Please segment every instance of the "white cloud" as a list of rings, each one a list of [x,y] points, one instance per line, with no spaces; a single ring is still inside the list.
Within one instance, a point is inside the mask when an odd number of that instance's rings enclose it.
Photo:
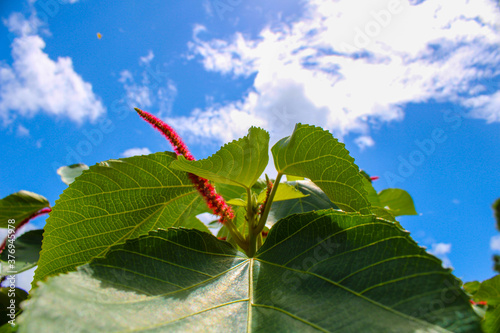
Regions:
[[[500,235],[495,236],[491,237],[490,242],[490,249],[494,251],[500,251]]]
[[[359,146],[361,150],[363,150],[367,147],[371,147],[375,145],[375,143],[373,139],[369,136],[361,136],[355,139],[355,143]]]
[[[4,22],[10,31],[18,35],[11,44],[13,61],[12,65],[0,64],[0,115],[5,123],[11,122],[18,114],[27,117],[31,117],[40,112],[46,113],[51,115],[67,117],[74,121],[79,123],[87,119],[94,120],[104,113],[105,109],[100,100],[93,92],[91,84],[84,81],[80,75],[74,71],[71,57],[60,57],[56,60],[52,60],[43,50],[45,46],[44,40],[36,33],[40,23],[35,18],[27,19],[15,12]]]
[[[154,58],[154,54],[151,49],[146,56],[140,57],[139,63],[146,65],[150,63],[153,59]]]
[[[451,251],[452,244],[448,243],[434,243],[429,251],[429,252],[437,257],[443,261],[443,266],[446,268],[453,268],[453,267],[449,258],[448,255]]]
[[[490,95],[485,94],[470,98],[466,100],[464,104],[469,107],[473,108],[472,115],[478,118],[486,119],[489,122],[500,122],[500,91]]]
[[[146,56],[140,57],[139,64],[144,69],[140,75],[141,77],[140,82],[136,82],[134,75],[128,70],[123,70],[120,74],[119,82],[122,83],[126,93],[126,101],[128,105],[145,109],[155,109],[160,116],[166,116],[170,114],[172,110],[173,104],[177,95],[177,89],[173,81],[167,77],[165,72],[164,74],[157,65],[155,72],[151,67],[150,64],[154,57],[153,51],[149,51]]]
[[[372,144],[369,139],[370,128],[384,122],[399,121],[404,118],[403,105],[413,102],[417,103],[432,100],[457,102],[477,107],[471,115],[495,121],[500,119],[500,94],[489,95],[481,82],[500,76],[500,9],[492,0],[465,1],[429,0],[414,5],[402,0],[378,0],[350,1],[308,0],[303,18],[288,25],[266,27],[255,40],[238,33],[228,40],[206,40],[199,37],[208,30],[202,26],[195,26],[193,41],[189,43],[191,56],[201,60],[206,70],[236,77],[245,77],[256,74],[252,87],[240,100],[195,111],[189,116],[167,120],[175,123],[180,132],[188,133],[201,139],[214,136],[221,141],[241,136],[251,124],[264,126],[280,138],[289,134],[296,121],[319,125],[331,130],[339,137],[351,132],[358,133],[361,137],[357,142]],[[287,117],[283,123],[278,113],[286,109]],[[210,129],[213,124],[219,129]]]
[[[129,157],[143,155],[148,155],[152,153],[147,147],[143,148],[132,148],[125,151],[120,155],[123,157]]]
[[[21,137],[25,136],[29,136],[30,134],[30,130],[23,126],[24,125],[19,124],[16,132],[17,136]]]

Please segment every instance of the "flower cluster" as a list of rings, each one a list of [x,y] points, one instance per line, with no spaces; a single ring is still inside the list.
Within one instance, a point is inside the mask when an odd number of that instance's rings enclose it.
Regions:
[[[216,193],[215,189],[208,180],[200,177],[189,172],[188,175],[198,191],[205,200],[208,206],[214,214],[220,217],[219,221],[224,224],[226,220],[234,218],[234,213],[232,209],[224,200],[220,195]],[[135,109],[139,115],[167,138],[173,147],[177,155],[182,155],[188,160],[195,160],[185,144],[172,127],[153,115],[145,111],[135,108]]]

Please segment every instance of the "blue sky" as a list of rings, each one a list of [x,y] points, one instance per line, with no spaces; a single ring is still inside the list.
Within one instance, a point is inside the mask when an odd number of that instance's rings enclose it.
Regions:
[[[421,245],[427,247],[455,269],[455,274],[465,281],[486,279],[493,275],[491,255],[500,251],[500,237],[494,226],[491,205],[500,195],[500,65],[500,6],[494,1],[403,0],[329,1],[324,0],[283,1],[243,0],[163,1],[9,0],[0,3],[0,139],[3,155],[0,164],[0,197],[23,189],[43,194],[53,205],[66,186],[55,172],[59,166],[80,162],[91,165],[104,160],[171,149],[164,138],[139,119],[132,108],[139,107],[159,115],[180,132],[198,159],[214,153],[222,143],[245,135],[250,124],[269,129],[272,143],[291,133],[294,123],[301,122],[323,126],[344,142],[360,167],[381,179],[374,183],[378,191],[392,186],[405,189],[413,196],[419,216],[399,219]],[[43,227],[44,218],[38,218],[33,225]]]

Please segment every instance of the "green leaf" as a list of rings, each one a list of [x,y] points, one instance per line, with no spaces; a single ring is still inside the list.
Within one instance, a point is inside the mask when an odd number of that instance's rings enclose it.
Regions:
[[[466,284],[466,290],[472,293],[474,301],[478,302],[481,301],[485,301],[488,306],[482,325],[485,332],[490,333],[488,332],[495,333],[500,332],[500,275],[497,275],[490,279],[483,281],[480,285],[476,282]]]
[[[330,199],[334,203],[342,210],[350,212],[356,212],[369,213],[370,204],[366,197],[364,187],[363,178],[349,153],[345,148],[344,144],[340,143],[327,131],[315,126],[297,124],[292,135],[277,142],[272,149],[275,166],[279,173],[308,178],[321,188]]]
[[[80,164],[75,164],[58,168],[57,173],[61,178],[61,179],[64,183],[68,185],[72,183],[75,179],[76,178],[81,175],[84,170],[88,170],[89,168],[88,166],[82,163],[78,163]]]
[[[479,290],[481,283],[477,281],[471,281],[473,282],[468,282],[463,285],[465,286],[463,286],[467,293],[473,295]]]
[[[414,205],[413,200],[409,194],[405,191],[401,189],[392,188],[383,190],[379,194],[379,199],[382,207],[389,207],[390,212],[395,216],[410,215],[418,215],[415,209]]]
[[[184,157],[180,156],[178,160],[173,162],[170,166],[174,169],[192,173],[202,177],[216,182],[250,188],[255,184],[259,177],[263,172],[268,163],[269,158],[268,154],[269,136],[268,132],[260,128],[255,127],[251,127],[247,136],[224,145],[220,150],[213,155],[205,159],[196,161],[188,161]]]
[[[489,306],[495,306],[500,304],[500,275],[496,275],[496,276],[490,279],[486,280],[481,283],[477,289],[473,294],[473,299],[476,301],[486,301]],[[468,284],[469,290],[474,290],[477,285],[472,285]]]
[[[14,326],[8,323],[4,324],[5,325],[0,326],[0,333],[12,333],[17,332],[18,328],[17,324]]]
[[[388,221],[397,222],[399,225],[391,211],[383,207],[378,194],[374,188],[371,181],[369,176],[366,172],[362,171],[364,187],[366,192],[366,196],[371,205],[370,212],[374,214],[378,217],[388,220]]]
[[[370,209],[371,213],[383,219],[394,222],[397,222],[394,216],[394,215],[391,214],[391,212],[384,208],[372,206]],[[399,226],[399,221],[398,224]]]
[[[12,319],[16,319],[17,316],[20,311],[20,303],[28,298],[28,293],[20,288],[12,288],[0,288],[0,326],[2,326]],[[9,307],[13,307],[12,311],[14,311],[14,317],[8,316],[12,313]]]
[[[43,239],[43,228],[38,230],[32,230],[25,233],[15,239],[13,251],[9,259],[9,242],[7,242],[6,249],[0,254],[1,276],[12,275],[8,272],[14,271],[18,274],[35,267],[38,261]],[[7,260],[15,258],[15,267],[11,268]]]
[[[298,181],[286,183],[289,185],[293,186],[302,193],[305,197],[296,199],[279,202],[273,202],[273,203],[268,221],[271,225],[275,222],[292,214],[301,213],[317,210],[334,208],[332,209],[339,209],[336,205],[332,203],[323,191],[315,184],[308,180]],[[283,183],[278,186],[282,187]]]
[[[35,276],[35,281],[41,280],[50,275],[70,271],[98,256],[103,256],[111,246],[121,243],[130,238],[135,238],[157,228],[166,228],[174,226],[183,226],[192,227],[208,232],[208,228],[198,220],[189,218],[195,215],[203,201],[185,172],[170,169],[168,165],[177,157],[172,153],[158,153],[145,156],[137,156],[104,162],[91,167],[80,176],[65,190],[56,204],[46,223],[42,249]]]
[[[486,313],[484,321],[482,325],[484,332],[489,333],[496,333],[500,332],[500,306],[495,306],[497,307],[489,308],[486,312]]]
[[[242,199],[232,199],[228,201],[227,200],[227,204],[235,206],[245,207],[247,206],[247,202]]]
[[[303,177],[298,176],[286,175],[287,181],[289,182],[294,181],[305,180],[305,178]]]
[[[287,183],[280,183],[277,190],[273,200],[273,202],[285,201],[286,200],[298,199],[303,198],[307,196],[293,186]],[[266,195],[267,190],[264,190],[259,194],[258,199],[258,203],[261,203],[265,201]]]
[[[428,254],[392,223],[379,220],[372,216],[328,210],[294,215],[282,220],[271,230],[265,243],[251,260],[228,243],[200,231],[181,229],[160,230],[113,247],[104,258],[95,259],[75,272],[50,278],[39,287],[25,304],[25,311],[19,319],[20,332],[117,332],[121,331],[150,332],[319,332],[480,332],[479,319],[471,309],[468,298],[460,288],[460,282],[446,269],[442,269],[440,260]]]
[[[48,200],[44,197],[38,194],[31,192],[22,190],[6,197],[0,200],[0,228],[8,228],[9,226],[8,220],[15,220],[15,223],[9,225],[17,227],[20,223],[29,218],[40,210],[46,207],[50,207]]]
[[[366,179],[367,178],[363,178],[363,180],[364,188],[366,192],[366,197],[372,206],[383,207],[380,201],[379,195],[378,194],[373,186],[371,181]]]

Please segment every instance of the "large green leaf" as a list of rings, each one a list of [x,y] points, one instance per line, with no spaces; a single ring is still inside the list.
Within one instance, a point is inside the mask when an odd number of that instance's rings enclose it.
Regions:
[[[145,156],[137,156],[100,163],[83,172],[63,193],[57,202],[46,224],[42,249],[35,277],[35,281],[54,274],[70,271],[98,256],[102,256],[111,246],[159,228],[166,228],[174,226],[183,226],[197,228],[208,232],[208,228],[198,220],[190,218],[203,202],[186,173],[171,169],[167,166],[177,157],[172,153],[158,153]]]
[[[205,159],[196,161],[188,161],[184,157],[180,156],[178,160],[172,163],[171,167],[178,170],[192,173],[204,178],[220,183],[240,186],[246,188],[251,188],[263,172],[268,163],[269,136],[268,132],[260,128],[255,127],[251,127],[247,136],[224,145],[220,150],[213,155]]]
[[[414,205],[413,200],[409,194],[405,190],[394,188],[385,189],[380,192],[378,196],[380,201],[381,207],[388,207],[390,212],[395,216],[410,215],[418,215],[415,209]]]
[[[39,254],[42,244],[42,239],[43,229],[32,230],[25,233],[15,239],[14,245],[15,247],[11,249],[9,247],[9,242],[8,242],[5,250],[1,253],[0,258],[1,275],[3,276],[21,273],[36,266],[39,258]],[[10,264],[8,260],[12,260]]]
[[[278,172],[289,175],[307,177],[320,187],[330,199],[334,203],[344,211],[368,213],[370,205],[365,192],[363,178],[349,153],[345,148],[344,144],[338,142],[329,132],[318,127],[301,124],[297,124],[292,135],[277,142],[272,149],[275,166]]]
[[[20,332],[193,332],[459,332],[480,332],[479,319],[472,310],[467,297],[460,288],[460,282],[446,269],[442,268],[440,260],[428,254],[392,223],[378,220],[373,216],[327,210],[294,215],[280,221],[270,232],[267,240],[254,259],[250,259],[227,243],[201,231],[181,229],[160,230],[113,247],[104,258],[95,259],[75,272],[51,278],[40,286],[25,304],[25,311],[19,319]]]
[[[31,192],[22,190],[6,197],[0,200],[0,228],[8,228],[9,224],[8,220],[15,220],[15,223],[9,225],[13,226],[16,226],[42,209],[50,206],[48,200],[44,197],[38,194]]]

